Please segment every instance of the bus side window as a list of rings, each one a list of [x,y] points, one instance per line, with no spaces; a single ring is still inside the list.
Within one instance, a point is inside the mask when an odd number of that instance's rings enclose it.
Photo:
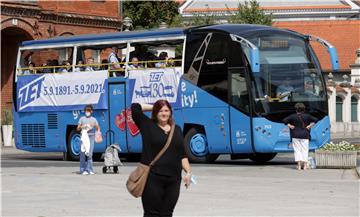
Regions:
[[[231,88],[230,101],[229,103],[240,110],[249,113],[249,95],[247,87],[245,74],[244,72],[244,68],[241,68],[235,67],[233,68],[229,68],[229,72],[231,76]]]
[[[200,73],[199,75],[198,86],[225,102],[228,102],[228,75],[227,71],[228,63],[228,49],[229,45],[225,35],[221,34],[214,34],[211,39],[205,54]]]

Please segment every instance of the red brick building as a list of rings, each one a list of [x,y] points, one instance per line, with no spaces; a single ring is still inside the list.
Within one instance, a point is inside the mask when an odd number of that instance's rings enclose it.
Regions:
[[[118,31],[122,29],[121,14],[121,2],[106,0],[94,0],[90,1],[1,1],[1,81],[1,107],[10,108],[12,103],[12,90],[14,66],[15,66],[18,46],[23,40],[44,39],[59,36],[66,36],[82,34],[110,32]]]

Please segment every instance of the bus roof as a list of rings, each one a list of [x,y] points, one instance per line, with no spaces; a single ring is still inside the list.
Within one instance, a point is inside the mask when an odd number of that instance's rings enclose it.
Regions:
[[[129,31],[115,32],[100,34],[89,34],[79,35],[67,37],[56,37],[48,39],[40,40],[23,41],[22,45],[23,47],[34,46],[40,46],[63,45],[80,43],[97,42],[116,41],[136,39],[141,39],[161,37],[170,37],[185,36],[184,28],[171,28],[167,29],[148,30],[140,31]]]
[[[245,38],[251,34],[258,32],[262,32],[266,31],[270,32],[275,33],[275,32],[288,34],[300,37],[304,37],[305,36],[301,34],[291,30],[286,29],[282,29],[270,26],[251,24],[220,24],[216,25],[211,25],[194,28],[189,29],[188,31],[200,32],[204,31],[205,32],[212,32],[216,31],[221,32],[225,32],[231,34],[237,35]]]
[[[145,39],[152,38],[163,38],[185,36],[187,32],[203,32],[201,31],[210,32],[223,32],[238,35],[246,38],[249,34],[260,31],[278,32],[285,33],[302,37],[304,36],[300,34],[291,30],[275,28],[270,26],[247,24],[219,24],[217,25],[210,25],[187,28],[172,28],[151,30],[133,31],[129,31],[115,32],[99,34],[89,34],[79,35],[67,37],[56,37],[48,39],[38,40],[25,41],[22,43],[22,47],[50,46],[65,45],[69,45],[81,43],[122,41],[131,40]]]

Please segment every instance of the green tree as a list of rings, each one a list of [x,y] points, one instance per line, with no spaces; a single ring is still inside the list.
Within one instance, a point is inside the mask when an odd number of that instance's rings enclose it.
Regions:
[[[239,3],[237,12],[229,18],[229,23],[233,23],[252,24],[256,24],[267,25],[271,26],[272,24],[272,15],[266,15],[264,11],[260,7],[259,3],[255,0],[250,0],[249,2],[247,1],[246,0],[244,4]]]
[[[143,29],[154,28],[158,27],[161,22],[164,22],[170,26],[179,25],[175,23],[180,21],[178,9],[179,7],[179,3],[172,1],[124,1],[123,3],[124,13],[124,17],[130,17],[133,22],[133,27],[136,29]]]

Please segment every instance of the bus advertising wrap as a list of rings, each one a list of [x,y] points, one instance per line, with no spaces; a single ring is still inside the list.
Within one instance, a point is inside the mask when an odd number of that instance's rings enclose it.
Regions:
[[[38,75],[22,76],[18,77],[17,86],[17,108],[19,112],[34,111],[61,111],[82,110],[86,104],[92,104],[95,109],[107,109],[108,106],[106,94],[107,86],[107,70],[102,71],[73,72],[58,74],[48,74]]]
[[[132,95],[131,97],[132,101],[130,102],[145,103],[152,104],[161,99],[166,99],[169,103],[173,104],[177,102],[178,88],[181,75],[181,67],[174,68],[163,68],[149,69],[145,69],[129,70],[129,78],[132,82],[130,83],[130,87]]]

